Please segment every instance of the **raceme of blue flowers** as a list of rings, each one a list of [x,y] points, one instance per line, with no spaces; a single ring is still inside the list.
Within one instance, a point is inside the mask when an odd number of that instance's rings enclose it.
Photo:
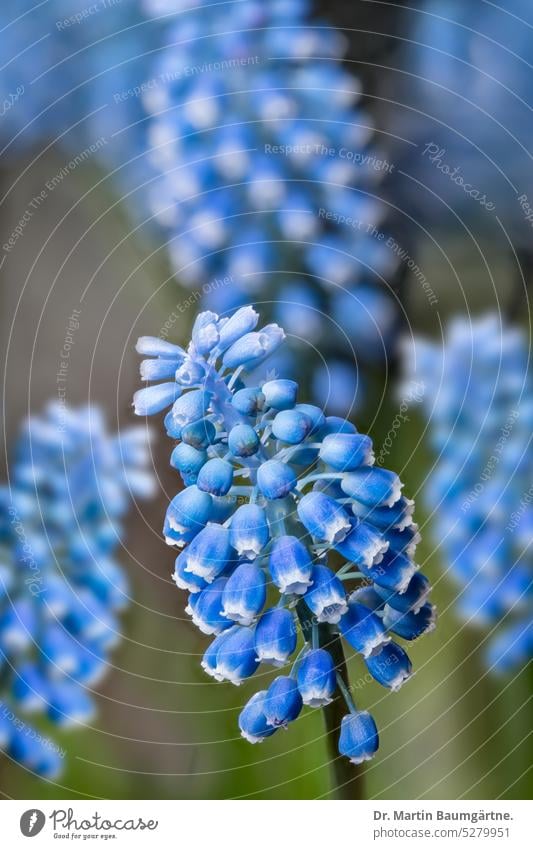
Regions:
[[[146,468],[149,457],[144,429],[135,427],[114,435],[108,433],[100,410],[92,406],[73,410],[52,402],[41,416],[32,416],[21,429],[7,483],[0,489],[0,750],[32,772],[53,779],[62,770],[63,756],[60,748],[26,718],[33,715],[45,717],[60,729],[90,722],[95,710],[93,689],[106,670],[111,651],[120,639],[119,615],[129,600],[128,582],[115,555],[122,534],[121,521],[134,497],[151,495],[154,483]]]
[[[396,473],[373,466],[372,440],[343,419],[325,416],[319,407],[298,402],[298,385],[294,380],[275,378],[247,384],[246,375],[257,370],[284,342],[285,332],[275,323],[257,329],[259,315],[250,305],[225,318],[208,311],[198,314],[188,350],[156,337],[140,337],[136,348],[143,357],[140,376],[153,384],[135,393],[135,413],[146,417],[166,410],[165,427],[175,444],[169,462],[180,474],[185,486],[169,503],[164,523],[165,541],[179,549],[173,578],[179,588],[189,593],[186,611],[202,632],[214,636],[201,661],[207,675],[238,685],[265,664],[279,669],[280,675],[246,704],[238,720],[243,737],[257,743],[297,718],[303,706],[326,707],[341,690],[348,704],[339,737],[339,751],[356,763],[372,758],[378,746],[377,730],[371,714],[354,706],[346,681],[341,679],[328,647],[341,638],[361,657],[371,675],[384,686],[396,691],[411,674],[411,660],[395,638],[410,641],[434,628],[435,610],[427,600],[430,585],[413,560],[419,536],[412,519],[413,503],[401,494],[402,485]]]
[[[313,342],[336,339],[339,360],[349,358],[354,346],[358,356],[374,361],[389,353],[397,327],[397,310],[385,284],[397,262],[379,230],[385,207],[377,198],[378,184],[386,172],[385,163],[371,146],[372,120],[358,104],[361,84],[343,66],[344,39],[336,29],[311,19],[308,0],[251,0],[214,5],[201,0],[193,4],[179,0],[144,0],[147,13],[168,15],[167,48],[158,53],[152,77],[160,82],[143,93],[144,106],[152,113],[148,134],[151,161],[160,175],[151,194],[152,211],[169,231],[169,250],[178,281],[203,290],[205,307],[224,312],[263,295],[272,305],[269,314],[287,329]],[[323,375],[318,376],[317,389],[322,389]],[[335,333],[334,322],[343,329]]]
[[[488,669],[506,672],[526,664],[533,654],[532,538],[533,512],[531,437],[533,426],[533,385],[529,371],[529,344],[525,335],[519,328],[506,326],[496,313],[475,319],[457,318],[448,325],[442,345],[423,339],[416,339],[407,359],[407,377],[421,379],[426,386],[423,401],[431,442],[437,456],[437,463],[424,489],[428,506],[433,512],[432,525],[444,558],[444,567],[460,588],[455,607],[466,621],[483,629],[482,641]]]

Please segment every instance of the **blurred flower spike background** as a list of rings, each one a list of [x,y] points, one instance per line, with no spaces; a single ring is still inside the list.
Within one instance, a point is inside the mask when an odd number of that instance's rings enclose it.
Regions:
[[[52,403],[42,416],[34,416],[22,425],[10,470],[10,480],[1,489],[1,600],[0,617],[1,685],[0,742],[8,756],[38,775],[55,778],[62,772],[63,750],[26,720],[26,716],[45,714],[50,723],[64,729],[93,722],[95,708],[92,689],[109,667],[110,654],[120,638],[119,614],[129,603],[129,580],[113,554],[122,535],[121,523],[134,496],[150,496],[154,490],[153,478],[146,468],[149,457],[143,428],[131,428],[118,436],[108,434],[101,411],[95,407],[73,410]]]
[[[533,19],[528,3],[448,0],[381,3],[309,0],[15,0],[0,9],[0,168],[4,462],[0,502],[0,789],[11,798],[116,798],[519,798],[531,796],[532,533],[533,519],[529,290],[533,273],[529,35]]]

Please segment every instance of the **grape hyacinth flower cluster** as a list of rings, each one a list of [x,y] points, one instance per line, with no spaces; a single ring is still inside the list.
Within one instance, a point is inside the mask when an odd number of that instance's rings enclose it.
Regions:
[[[10,469],[9,482],[0,489],[0,750],[32,772],[51,779],[59,775],[63,763],[59,747],[24,717],[41,716],[60,729],[87,723],[94,715],[93,689],[106,670],[110,655],[120,638],[119,615],[129,602],[128,581],[115,555],[122,533],[121,522],[134,497],[151,495],[154,480],[146,468],[149,457],[144,429],[136,427],[111,436],[107,430],[101,412],[96,408],[69,409],[58,403],[51,403],[42,416],[32,416],[22,428]]]
[[[432,513],[434,535],[442,550],[446,569],[460,588],[456,607],[464,620],[483,629],[483,642],[488,669],[505,672],[526,664],[533,654],[533,554],[531,547],[533,524],[533,493],[531,487],[531,436],[533,425],[533,385],[530,374],[529,347],[526,336],[520,329],[503,325],[498,314],[490,314],[473,320],[460,316],[448,325],[442,346],[425,339],[416,339],[406,358],[407,378],[423,379],[426,389],[423,401],[432,446],[439,459],[425,488],[426,502]]]
[[[343,359],[353,361],[353,344],[358,357],[377,362],[391,352],[399,318],[386,284],[397,262],[378,231],[385,211],[376,193],[387,164],[371,147],[372,120],[359,105],[360,82],[343,68],[344,39],[338,31],[320,21],[310,22],[308,0],[250,0],[212,5],[204,0],[144,0],[147,14],[168,14],[167,47],[157,57],[154,76],[163,83],[145,92],[142,98],[151,117],[148,135],[151,160],[161,179],[154,181],[151,201],[154,215],[169,232],[170,259],[179,282],[203,289],[205,307],[224,313],[264,294],[271,306],[271,318],[312,343],[338,341],[339,376],[344,379]],[[333,356],[328,356],[329,378],[337,375]],[[317,391],[324,391],[323,367],[317,377]],[[348,336],[331,333],[336,322]]]
[[[175,443],[169,463],[180,473],[184,487],[168,504],[163,531],[167,543],[179,549],[173,578],[179,588],[189,593],[186,611],[203,634],[214,636],[201,661],[207,675],[239,685],[265,664],[280,670],[280,675],[248,701],[238,720],[243,737],[257,743],[297,718],[303,706],[326,707],[341,691],[347,704],[338,742],[340,753],[356,763],[373,757],[379,741],[371,714],[356,708],[335,661],[332,646],[342,640],[360,656],[376,682],[396,691],[411,674],[411,662],[395,637],[411,641],[434,627],[434,608],[427,600],[430,585],[412,560],[419,535],[412,519],[413,503],[402,495],[400,479],[393,472],[373,466],[372,440],[344,419],[325,415],[318,407],[297,401],[298,385],[294,380],[274,378],[250,383],[246,381],[282,344],[285,333],[276,323],[257,329],[259,315],[249,305],[224,318],[206,310],[196,317],[188,350],[160,338],[140,337],[136,348],[144,357],[140,374],[146,381],[160,381],[138,391],[134,400],[135,412],[145,417],[167,409],[164,426]]]

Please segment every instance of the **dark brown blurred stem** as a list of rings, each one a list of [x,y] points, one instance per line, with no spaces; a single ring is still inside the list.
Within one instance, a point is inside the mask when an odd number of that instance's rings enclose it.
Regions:
[[[337,689],[335,697],[331,703],[323,708],[323,712],[327,735],[327,745],[333,777],[334,793],[338,799],[360,800],[365,798],[365,792],[363,768],[353,764],[345,757],[339,755],[338,744],[342,718],[347,714],[348,710],[341,692]],[[339,634],[332,634],[326,626],[320,626],[320,643],[322,647],[326,648],[333,658],[337,672],[349,690],[348,672],[341,640]]]
[[[329,761],[332,773],[332,795],[339,799],[361,800],[365,798],[364,779],[363,769],[359,766],[355,766],[346,758],[339,755],[338,744],[342,719],[348,712],[342,693],[337,689],[333,701],[322,709],[326,728],[326,742]],[[318,630],[319,636],[319,645],[331,654],[337,672],[341,677],[347,689],[349,689],[349,681],[345,657],[340,636],[332,632],[328,625],[320,625]],[[297,606],[297,611],[303,634],[306,641],[311,645],[312,639],[312,615],[302,600]]]
[[[506,311],[506,316],[509,321],[516,321],[528,315],[530,308],[528,301],[528,295],[533,275],[533,252],[518,249],[517,253],[518,261],[518,267],[516,270],[514,286]]]

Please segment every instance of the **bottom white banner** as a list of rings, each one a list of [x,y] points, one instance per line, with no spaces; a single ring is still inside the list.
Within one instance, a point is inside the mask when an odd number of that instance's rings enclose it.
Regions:
[[[35,848],[61,845],[66,841],[102,846],[102,841],[126,848],[159,845],[178,847],[182,844],[234,849],[235,845],[252,845],[254,849],[272,849],[273,845],[284,849],[293,838],[296,845],[312,847],[352,846],[362,849],[373,847],[434,846],[438,849],[456,848],[459,841],[464,847],[516,847],[522,849],[532,846],[532,804],[525,801],[492,802],[482,801],[364,801],[171,801],[72,801],[34,802],[9,800],[1,802],[2,847],[26,846],[33,839]]]

